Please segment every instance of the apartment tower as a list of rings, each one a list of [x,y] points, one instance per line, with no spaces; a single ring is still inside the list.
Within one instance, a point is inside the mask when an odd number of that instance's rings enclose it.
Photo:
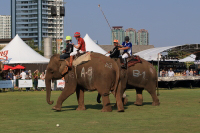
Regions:
[[[52,16],[51,13],[51,7],[53,6],[57,6],[57,8],[59,2],[59,6],[63,6],[63,0],[11,0],[11,22],[12,20],[11,28],[12,30],[11,35],[12,39],[17,34],[22,38],[33,38],[35,46],[36,45],[38,45],[39,50],[41,50],[43,42],[43,38],[49,37],[52,38],[53,42],[56,42],[56,39],[63,39],[63,17],[60,16],[59,8],[58,7],[57,9],[57,16]]]
[[[137,44],[140,45],[149,45],[149,35],[148,30],[143,29],[139,29],[141,30],[138,30],[137,34],[138,40]]]
[[[10,40],[11,36],[11,16],[9,15],[0,15],[0,39],[8,39],[9,38]]]

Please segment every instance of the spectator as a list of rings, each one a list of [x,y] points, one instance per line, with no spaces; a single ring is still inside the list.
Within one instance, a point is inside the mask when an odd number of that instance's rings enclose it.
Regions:
[[[186,72],[185,69],[182,73],[182,76],[186,76]]]
[[[159,75],[161,78],[162,76],[162,70],[161,68]]]
[[[162,73],[162,75],[160,76],[165,77],[165,72],[163,68],[161,75]]]
[[[13,91],[16,85],[16,76],[13,72],[13,80],[14,86]]]
[[[31,69],[30,71],[29,69],[28,74],[29,79],[32,79]]]
[[[195,70],[193,73],[193,76],[196,76],[197,74],[197,72]]]
[[[40,80],[41,78],[44,82],[45,78],[45,75],[43,71],[41,75],[40,76]],[[42,91],[44,91],[44,87],[42,87]]]
[[[37,69],[34,73],[34,80],[33,84],[34,84],[35,91],[38,91],[38,75],[39,71]]]
[[[17,72],[16,77],[16,86],[18,89],[18,84],[20,77],[19,72]]]
[[[169,73],[168,71],[168,76],[171,77],[175,76],[174,75],[174,72],[173,72],[171,67]]]
[[[192,76],[193,76],[193,70],[191,68],[189,75]]]
[[[6,75],[6,80],[13,80],[13,76],[12,69],[10,69],[10,70]],[[10,88],[10,91],[12,91],[14,90]],[[9,89],[8,87],[7,90]]]
[[[26,78],[24,79],[28,80],[33,79],[29,77],[29,71],[26,75]],[[30,87],[27,87],[26,90],[27,92],[30,91]],[[32,82],[32,81],[31,80],[31,82]]]
[[[22,72],[20,75],[21,79],[25,80],[24,79],[26,78],[26,74],[23,69]]]
[[[13,77],[14,75],[11,68],[10,71],[8,73],[9,80],[13,80]]]
[[[187,68],[186,72],[186,76],[187,76],[191,75],[189,74],[189,70]]]
[[[168,77],[168,71],[165,71],[165,77]]]

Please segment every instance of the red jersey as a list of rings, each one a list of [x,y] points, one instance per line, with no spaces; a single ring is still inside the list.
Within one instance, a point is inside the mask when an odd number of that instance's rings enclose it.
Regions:
[[[85,42],[83,38],[78,38],[78,44],[80,44],[79,50],[84,51],[86,51],[85,44]]]

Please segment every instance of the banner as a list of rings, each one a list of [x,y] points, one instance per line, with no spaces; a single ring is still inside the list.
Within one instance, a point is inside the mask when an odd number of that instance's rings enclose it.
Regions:
[[[57,80],[57,87],[64,88],[65,86],[65,81],[63,80]]]
[[[45,80],[43,80],[39,79],[38,82],[38,87],[46,87],[45,82]]]
[[[0,88],[14,88],[14,80],[0,80]]]
[[[34,81],[30,80],[19,80],[19,88],[33,87],[33,83],[32,82]]]

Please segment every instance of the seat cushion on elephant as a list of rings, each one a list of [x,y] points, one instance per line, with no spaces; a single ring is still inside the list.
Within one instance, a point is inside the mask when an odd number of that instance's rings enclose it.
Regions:
[[[131,55],[128,59],[127,57],[128,67],[130,67],[138,63],[142,63],[142,61],[141,61],[139,56],[135,55],[132,56]]]
[[[90,52],[86,52],[86,53],[80,56],[73,61],[72,65],[76,67],[77,66],[81,64],[85,63],[91,60],[91,53]]]

